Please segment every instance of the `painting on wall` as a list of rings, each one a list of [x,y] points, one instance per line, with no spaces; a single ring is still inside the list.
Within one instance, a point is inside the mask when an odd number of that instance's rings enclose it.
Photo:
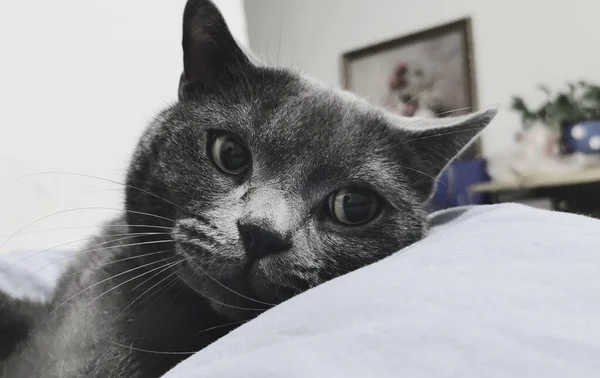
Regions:
[[[475,78],[471,37],[470,19],[463,19],[458,21],[346,53],[342,58],[342,80],[345,88],[374,103],[384,106],[394,112],[407,117],[443,117],[465,114],[477,109],[474,76]],[[470,154],[478,154],[480,148],[476,147]]]

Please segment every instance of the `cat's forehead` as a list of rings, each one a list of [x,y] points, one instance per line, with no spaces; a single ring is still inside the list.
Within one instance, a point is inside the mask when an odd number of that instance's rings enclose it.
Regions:
[[[278,138],[275,142],[309,142],[316,147],[323,148],[332,147],[340,143],[345,143],[347,148],[362,146],[370,142],[376,143],[378,138],[389,126],[381,110],[350,93],[325,87],[320,83],[305,77],[287,72],[275,72],[274,75],[281,75],[284,85],[278,89],[268,86],[262,88],[262,95],[255,99],[255,106],[246,110],[253,112],[251,134],[267,139],[271,137]]]
[[[315,81],[287,71],[270,69],[265,69],[257,75],[250,76],[238,86],[220,92],[213,96],[205,96],[198,104],[193,104],[189,112],[183,112],[180,120],[194,127],[228,131],[237,135],[251,147],[259,149],[263,152],[279,156],[304,153],[307,157],[318,156],[327,153],[330,157],[356,154],[358,150],[363,152],[381,151],[382,147],[376,145],[389,144],[390,127],[384,112],[349,93],[327,88]]]
[[[283,92],[270,94],[267,89],[262,101],[256,102],[256,107],[247,109],[251,113],[245,126],[241,126],[240,131],[247,135],[250,142],[281,157],[293,151],[307,160],[338,159],[347,159],[358,162],[360,160],[372,160],[375,152],[385,150],[384,146],[389,144],[391,135],[389,125],[384,116],[379,110],[348,93],[327,88],[308,79],[299,76],[288,82]]]

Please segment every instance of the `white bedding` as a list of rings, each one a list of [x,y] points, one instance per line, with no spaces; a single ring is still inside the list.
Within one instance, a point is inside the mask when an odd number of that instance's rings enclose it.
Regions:
[[[600,377],[600,221],[574,215],[537,210],[518,205],[498,205],[446,211],[432,216],[433,230],[426,239],[380,262],[322,285],[274,308],[181,363],[164,377],[169,378],[198,377],[240,378],[297,377],[415,377],[431,378],[454,377],[466,378],[517,377]],[[0,285],[4,290],[6,282],[5,276]]]
[[[328,377],[491,378],[495,377],[566,378],[600,377],[600,221],[573,215],[541,211],[517,205],[472,208],[452,220],[461,210],[441,213],[434,218],[435,222],[450,222],[436,227],[428,238],[385,260],[320,286],[277,307],[238,329],[182,363],[167,374],[167,378],[199,377],[208,378]]]

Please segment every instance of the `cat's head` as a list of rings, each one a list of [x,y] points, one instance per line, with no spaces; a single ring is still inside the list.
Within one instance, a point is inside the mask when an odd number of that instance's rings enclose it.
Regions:
[[[245,310],[232,311],[234,307],[256,308],[260,305],[248,297],[267,303],[277,303],[318,284],[381,259],[421,239],[425,231],[425,204],[434,186],[436,177],[452,158],[472,140],[493,118],[495,111],[489,110],[458,118],[424,119],[401,118],[344,92],[328,89],[291,71],[254,65],[236,44],[216,7],[207,0],[190,0],[185,8],[183,34],[184,68],[180,83],[178,103],[162,113],[145,133],[134,156],[129,174],[126,204],[129,224],[173,227],[174,253],[187,259],[177,266],[178,274],[186,283],[211,301],[217,310],[232,317],[242,317]]]

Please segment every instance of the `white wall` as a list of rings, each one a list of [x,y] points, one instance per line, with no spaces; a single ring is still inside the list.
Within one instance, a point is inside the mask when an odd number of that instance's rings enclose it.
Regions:
[[[565,81],[583,78],[600,82],[600,37],[598,17],[600,13],[600,0],[506,0],[502,1],[480,0],[294,0],[245,0],[251,47],[264,58],[284,65],[292,63],[308,74],[330,85],[340,85],[340,56],[344,52],[397,37],[468,16],[473,18],[475,59],[480,106],[499,105],[506,108],[512,94],[522,94],[535,101],[542,100],[534,88],[537,84],[562,85]],[[484,136],[484,148],[487,154],[493,154],[506,148],[519,126],[519,118],[507,110],[500,115]]]
[[[0,1],[0,237],[13,233],[38,218],[67,209],[83,207],[100,207],[121,208],[121,186],[97,180],[55,174],[23,178],[15,183],[13,179],[38,172],[55,171],[83,173],[122,182],[127,168],[127,164],[138,137],[149,119],[165,105],[176,99],[178,79],[182,68],[180,46],[182,12],[186,0],[31,0],[29,1]],[[0,249],[0,253],[9,249],[47,247],[82,238],[91,233],[93,229],[73,229],[64,231],[17,236]],[[25,231],[94,225],[118,212],[102,210],[80,210],[50,217],[29,227]],[[217,2],[237,39],[247,45],[245,19],[241,0],[222,0]]]

